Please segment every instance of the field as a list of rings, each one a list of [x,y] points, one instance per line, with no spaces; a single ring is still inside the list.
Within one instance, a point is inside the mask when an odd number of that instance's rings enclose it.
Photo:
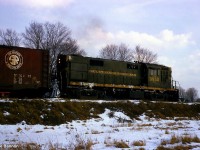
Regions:
[[[200,149],[200,104],[191,104],[164,102],[155,102],[132,100],[123,100],[111,101],[97,100],[99,101],[91,100],[84,101],[78,100],[56,99],[28,99],[24,100],[12,99],[0,99],[0,147],[6,149],[12,149],[13,147],[19,149],[71,149],[79,150],[83,149],[90,150],[132,149],[137,150],[150,150],[154,149],[161,150],[173,150],[171,149],[184,150],[192,149],[196,150]]]

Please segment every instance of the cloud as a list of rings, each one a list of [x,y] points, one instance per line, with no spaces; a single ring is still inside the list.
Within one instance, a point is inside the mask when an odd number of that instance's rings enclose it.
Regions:
[[[196,74],[196,77],[199,78],[200,66],[199,68],[200,64],[200,51],[199,53],[200,50],[197,50],[195,51],[191,54],[189,55],[188,59],[188,63],[191,64],[193,64],[188,66],[191,71],[195,74]]]
[[[192,34],[190,33],[178,34],[174,34],[174,32],[170,30],[166,29],[162,31],[161,31],[159,36],[160,38],[163,42],[162,44],[165,44],[165,42],[168,47],[171,45],[173,45],[173,46],[178,48],[182,48],[188,45],[193,44],[194,44],[194,41],[191,41],[191,38]]]
[[[72,1],[73,3],[73,0],[5,0],[7,1],[3,0],[0,0],[0,4],[18,5],[21,6],[35,8],[47,8],[60,7],[69,5]]]
[[[163,1],[164,0],[150,0],[146,1],[142,0],[138,1],[139,0],[132,1],[134,0],[127,0],[121,3],[123,4],[123,5],[117,8],[116,11],[120,13],[127,13],[125,14],[129,13],[143,10],[145,7],[149,7],[149,5],[154,5]]]
[[[90,26],[90,28],[86,28],[83,35],[76,36],[81,47],[88,51],[88,55],[93,56],[97,56],[99,50],[104,46],[108,44],[118,44],[123,43],[127,44],[131,48],[135,48],[135,46],[139,44],[141,46],[149,49],[156,52],[162,52],[162,54],[164,54],[168,52],[178,51],[179,52],[184,50],[189,46],[195,44],[195,42],[191,40],[192,34],[190,33],[186,33],[176,34],[172,31],[168,29],[163,30],[161,31],[156,35],[145,33],[133,31],[125,32],[126,31],[108,32],[101,26]]]

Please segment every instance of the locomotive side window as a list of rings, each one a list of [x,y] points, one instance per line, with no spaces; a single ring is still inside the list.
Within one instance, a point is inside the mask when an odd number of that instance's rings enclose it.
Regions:
[[[166,82],[167,81],[169,76],[168,77],[169,73],[168,75],[168,70],[162,70],[161,76],[161,80],[164,82]]]
[[[132,64],[127,64],[127,69],[138,69],[138,65]]]
[[[150,75],[153,76],[159,76],[160,74],[160,70],[154,69],[150,69]]]
[[[104,66],[104,62],[100,60],[92,60],[91,58],[90,63],[90,65],[93,66]]]
[[[160,76],[160,71],[162,70],[157,70],[157,75]]]

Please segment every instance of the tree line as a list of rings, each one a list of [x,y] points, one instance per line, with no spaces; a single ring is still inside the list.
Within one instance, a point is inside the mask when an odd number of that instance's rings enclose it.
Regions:
[[[16,30],[10,29],[0,29],[0,44],[10,46],[23,46],[29,48],[48,50],[50,54],[50,73],[53,75],[56,71],[56,62],[58,54],[77,54],[85,56],[88,55],[84,49],[81,49],[76,40],[72,38],[71,34],[71,30],[65,25],[59,22],[55,23],[46,22],[44,23],[33,21],[26,27],[24,32],[20,34],[15,31]],[[140,45],[136,45],[135,48],[129,48],[126,44],[122,43],[118,45],[116,44],[109,44],[99,50],[99,54],[97,57],[108,59],[133,62],[134,61],[149,63],[158,63],[157,57],[158,58],[157,54],[150,50],[146,48],[141,47]],[[194,88],[189,88],[187,91],[181,88],[181,92],[184,93],[184,97],[187,97],[188,101],[196,101],[198,97],[198,91]]]
[[[77,43],[77,41],[71,37],[71,30],[66,26],[59,22],[55,23],[46,22],[44,23],[35,22],[31,22],[28,27],[25,27],[25,31],[24,32],[20,34],[15,31],[16,30],[8,29],[4,30],[0,29],[0,44],[2,45],[15,46],[24,46],[30,48],[48,50],[50,51],[50,55],[52,58],[52,70],[55,66],[54,65],[54,61],[55,57],[59,54],[78,54],[86,56],[87,55],[85,51],[86,50],[81,49]],[[107,45],[99,51],[99,56],[96,57],[98,57],[108,59],[126,61],[136,61],[150,63],[157,63],[157,54],[156,54],[149,50],[141,47],[138,45],[133,49],[129,48],[126,44],[122,43],[119,45],[113,44]]]

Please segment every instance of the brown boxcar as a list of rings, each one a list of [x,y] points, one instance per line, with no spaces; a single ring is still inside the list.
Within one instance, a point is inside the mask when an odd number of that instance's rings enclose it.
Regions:
[[[13,92],[17,93],[18,92],[25,92],[22,90],[26,90],[32,91],[30,90],[47,89],[49,86],[49,55],[48,51],[32,49],[27,48],[17,47],[6,46],[0,45],[0,91],[2,95],[6,93]],[[28,93],[23,93],[26,94]]]

